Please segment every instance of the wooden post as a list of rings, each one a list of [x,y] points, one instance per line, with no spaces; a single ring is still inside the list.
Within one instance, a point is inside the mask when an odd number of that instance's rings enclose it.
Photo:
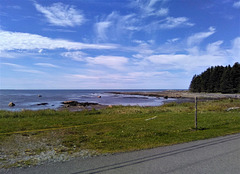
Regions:
[[[197,97],[195,97],[195,129],[197,130],[198,129],[197,126]]]

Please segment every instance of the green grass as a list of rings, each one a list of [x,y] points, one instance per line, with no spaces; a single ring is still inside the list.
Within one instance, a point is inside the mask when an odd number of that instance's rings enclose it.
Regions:
[[[43,137],[48,138],[51,142],[51,137],[49,131],[54,132],[55,137],[52,141],[55,141],[56,137],[60,140],[64,146],[69,148],[90,149],[95,150],[101,153],[108,153],[128,151],[150,148],[180,143],[226,135],[240,132],[240,110],[225,111],[230,107],[240,107],[240,100],[217,100],[219,101],[198,102],[198,122],[199,130],[194,131],[194,103],[181,103],[183,104],[171,103],[156,107],[119,106],[100,110],[84,111],[79,112],[59,111],[50,110],[30,111],[13,112],[7,111],[0,111],[0,142],[12,141],[10,137],[14,135],[14,132],[23,131],[27,131],[20,134],[23,136],[28,136],[35,137],[36,140]],[[54,128],[63,128],[61,129],[52,129]],[[45,130],[40,132],[41,128]],[[71,126],[78,126],[71,128]]]

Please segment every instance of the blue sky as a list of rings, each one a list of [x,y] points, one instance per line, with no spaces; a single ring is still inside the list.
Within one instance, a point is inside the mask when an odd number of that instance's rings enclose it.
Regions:
[[[240,0],[210,0],[206,1],[198,0],[61,0],[0,0],[0,89],[7,89],[187,89],[194,74],[198,74],[204,71],[207,67],[219,65],[231,65],[240,60]]]

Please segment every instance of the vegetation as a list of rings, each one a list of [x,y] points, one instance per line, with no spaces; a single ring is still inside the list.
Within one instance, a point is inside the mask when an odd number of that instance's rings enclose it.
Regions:
[[[14,112],[6,111],[0,111],[0,139],[1,153],[7,155],[8,152],[11,158],[14,153],[17,158],[19,154],[23,154],[21,150],[26,154],[32,155],[41,153],[47,149],[47,146],[52,146],[56,153],[71,153],[85,149],[96,151],[98,153],[108,153],[129,151],[186,142],[230,134],[240,132],[240,109],[226,110],[231,107],[240,107],[240,103],[238,99],[226,100],[199,102],[198,121],[199,128],[196,132],[194,128],[194,103],[185,103],[179,104],[175,103],[171,103],[156,107],[120,106],[98,110],[76,112],[47,110]],[[41,148],[30,149],[29,143],[34,144],[39,144],[47,143]],[[5,159],[0,157],[0,165],[2,160],[6,162],[10,159]],[[27,144],[20,145],[21,140]],[[56,149],[61,146],[61,149]]]
[[[194,75],[189,88],[191,92],[210,92],[217,93],[215,92],[228,93],[240,93],[240,65],[237,61],[232,68],[230,65],[225,67],[221,66],[218,66],[209,68],[205,71],[199,75]]]

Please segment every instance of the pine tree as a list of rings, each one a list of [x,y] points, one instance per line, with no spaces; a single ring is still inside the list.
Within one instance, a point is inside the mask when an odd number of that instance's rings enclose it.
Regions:
[[[236,93],[240,92],[240,65],[237,61],[232,68],[231,72],[233,80],[233,92]]]
[[[222,76],[221,80],[221,84],[220,88],[222,93],[233,93],[233,80],[232,75],[231,68],[229,65],[225,70]]]
[[[233,93],[240,93],[240,65],[237,61],[232,68],[230,65],[225,67],[221,66],[211,67],[199,75],[194,75],[190,84],[189,89],[192,92],[212,92]]]

